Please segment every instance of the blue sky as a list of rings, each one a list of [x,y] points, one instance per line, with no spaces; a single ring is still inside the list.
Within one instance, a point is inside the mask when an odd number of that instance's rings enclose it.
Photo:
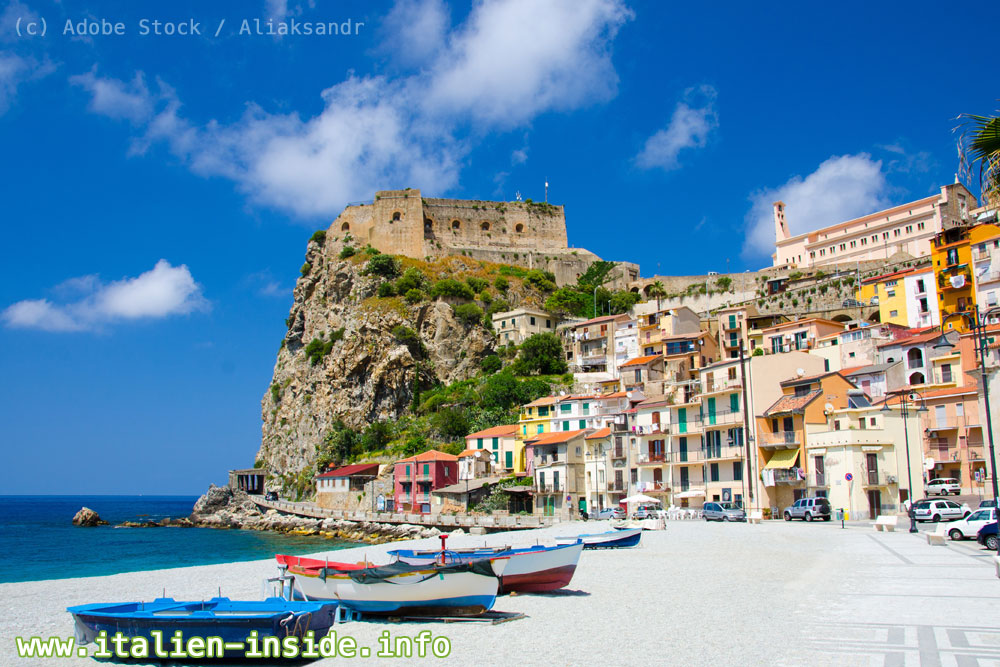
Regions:
[[[370,199],[377,188],[416,187],[433,196],[541,199],[547,178],[550,201],[566,205],[570,242],[610,259],[639,262],[644,275],[754,269],[769,263],[770,201],[783,197],[793,231],[802,231],[932,193],[956,172],[954,119],[960,112],[991,113],[998,107],[997,73],[975,36],[976,27],[996,24],[1000,10],[989,2],[948,8],[929,3],[768,4],[497,0],[449,5],[432,0],[389,2],[62,3],[43,0],[0,2],[0,186],[4,240],[0,247],[0,406],[7,493],[198,493],[232,467],[251,465],[260,440],[260,412],[308,235],[329,224],[346,202]],[[301,24],[351,21],[351,36],[238,34],[243,19]],[[200,22],[201,36],[140,35],[153,22]],[[65,35],[66,25],[122,22],[124,35]],[[27,34],[45,19],[46,36]]]

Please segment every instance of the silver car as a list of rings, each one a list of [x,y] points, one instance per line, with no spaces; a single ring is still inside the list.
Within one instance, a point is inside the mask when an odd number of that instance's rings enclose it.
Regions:
[[[814,519],[822,519],[826,521],[830,521],[832,517],[830,501],[824,497],[817,497],[815,498],[802,498],[798,500],[791,506],[784,509],[783,514],[784,521],[790,521],[794,518],[800,518],[810,522]]]
[[[708,502],[703,505],[702,511],[704,519],[709,522],[713,520],[726,522],[731,521],[746,521],[746,516],[745,511],[735,504],[726,502]]]

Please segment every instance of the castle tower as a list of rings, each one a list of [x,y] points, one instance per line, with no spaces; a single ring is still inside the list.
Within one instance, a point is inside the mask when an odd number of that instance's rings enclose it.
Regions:
[[[780,242],[786,240],[790,237],[785,217],[785,204],[781,201],[773,202],[773,215],[775,227],[776,238],[776,242]]]

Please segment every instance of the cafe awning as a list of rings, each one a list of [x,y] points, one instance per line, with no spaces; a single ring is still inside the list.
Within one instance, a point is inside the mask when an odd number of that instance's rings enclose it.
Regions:
[[[799,453],[799,449],[788,449],[775,451],[769,461],[764,465],[764,469],[787,469],[795,466],[798,459]]]

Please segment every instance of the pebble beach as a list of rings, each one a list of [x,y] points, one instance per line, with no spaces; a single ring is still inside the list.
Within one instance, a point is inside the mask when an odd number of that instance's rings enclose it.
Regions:
[[[382,630],[413,636],[424,629],[450,638],[452,651],[446,659],[408,660],[420,664],[533,665],[634,664],[741,665],[806,664],[875,664],[845,648],[836,636],[853,634],[860,623],[866,638],[873,624],[916,623],[922,613],[940,621],[972,623],[994,610],[1000,591],[991,562],[969,547],[928,547],[920,537],[902,533],[874,535],[870,527],[772,522],[759,525],[669,522],[665,531],[645,531],[639,548],[584,551],[571,584],[559,592],[499,597],[493,610],[526,614],[524,618],[494,625],[483,622],[407,622],[363,621],[336,625],[337,631],[375,649]],[[73,623],[65,607],[85,603],[152,599],[163,594],[179,599],[203,600],[220,593],[235,599],[260,599],[263,579],[277,573],[273,560],[116,574],[110,576],[0,584],[0,665],[96,665],[91,657],[44,661],[19,659],[14,652],[14,636],[71,636]],[[478,536],[453,535],[448,546],[551,544],[555,535],[599,532],[608,528],[607,522],[565,523],[544,529]],[[440,541],[432,538],[330,552],[331,560],[389,562],[386,551],[398,546],[437,547]],[[934,597],[931,606],[899,593]],[[308,663],[334,665],[335,658]]]

